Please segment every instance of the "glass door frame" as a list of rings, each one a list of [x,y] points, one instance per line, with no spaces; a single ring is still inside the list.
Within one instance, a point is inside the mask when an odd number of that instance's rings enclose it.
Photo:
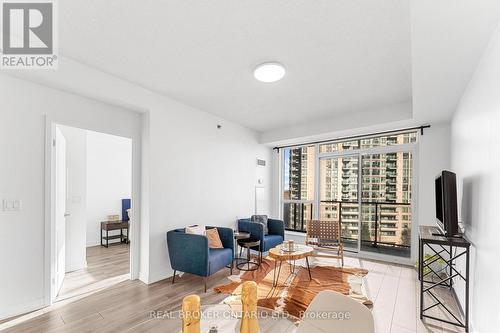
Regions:
[[[320,194],[320,164],[322,159],[350,157],[358,157],[358,201],[359,209],[358,232],[358,244],[356,252],[349,252],[362,257],[400,263],[407,264],[413,264],[416,260],[418,237],[418,212],[417,205],[418,187],[415,185],[418,184],[418,145],[419,139],[417,143],[412,143],[364,149],[360,149],[338,152],[328,152],[320,153],[319,144],[316,145],[315,182],[316,187],[315,192],[315,201],[313,215],[315,219],[319,219],[320,205],[321,201]],[[362,156],[366,155],[395,153],[400,152],[410,152],[412,155],[412,175],[411,222],[411,254],[409,258],[365,251],[361,250],[362,210]]]
[[[346,252],[355,253],[360,253],[360,247],[361,210],[361,188],[360,184],[361,180],[361,159],[358,150],[351,151],[340,152],[318,153],[316,156],[316,186],[314,210],[314,219],[320,219],[321,193],[321,188],[320,184],[321,178],[320,172],[321,160],[335,159],[342,158],[349,158],[356,157],[358,161],[358,183],[357,185],[358,199],[357,203],[359,208],[358,229],[358,235],[357,248],[355,252],[350,249],[344,248]],[[340,222],[341,211],[340,204],[339,207],[339,220]],[[347,203],[356,203],[354,202],[346,202]]]

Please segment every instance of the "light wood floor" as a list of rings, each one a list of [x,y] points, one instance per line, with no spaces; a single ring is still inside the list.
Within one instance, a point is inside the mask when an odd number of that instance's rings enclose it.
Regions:
[[[128,244],[119,243],[110,245],[108,248],[101,246],[88,247],[86,257],[88,266],[84,269],[68,273],[66,273],[61,289],[56,300],[57,301],[65,300],[70,298],[93,291],[104,288],[115,281],[119,280],[120,282],[129,278],[130,266],[130,253]]]
[[[195,293],[201,296],[203,305],[220,303],[227,296],[210,290],[204,294],[201,278],[186,273],[172,285],[170,278],[147,286],[139,281],[124,281],[99,292],[60,306],[55,305],[33,318],[5,330],[5,332],[162,332],[162,319],[150,318],[150,311],[167,311],[179,309],[182,298],[186,295]],[[373,311],[377,333],[463,332],[453,327],[436,322],[422,323],[418,318],[418,284],[416,271],[410,267],[352,258],[346,258],[346,266],[362,267],[369,270],[366,280],[367,291],[374,302]],[[223,270],[209,278],[209,289],[219,284],[226,283],[229,270]],[[444,313],[435,308],[435,315],[445,317]]]

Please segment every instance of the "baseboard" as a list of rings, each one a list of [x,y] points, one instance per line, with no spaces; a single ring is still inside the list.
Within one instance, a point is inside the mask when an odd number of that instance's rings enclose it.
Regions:
[[[157,282],[173,277],[173,271],[172,271],[166,275],[164,275],[156,277],[151,277],[151,275],[149,275],[148,284],[156,283]],[[181,274],[182,273],[178,271],[177,274]]]
[[[0,311],[0,320],[3,320],[12,317],[20,315],[37,310],[41,309],[41,308],[45,307],[45,302],[44,298],[41,298],[34,301],[23,304],[17,305],[8,310],[6,310]]]
[[[139,272],[139,280],[146,284],[149,284],[149,279],[148,275],[142,272]]]

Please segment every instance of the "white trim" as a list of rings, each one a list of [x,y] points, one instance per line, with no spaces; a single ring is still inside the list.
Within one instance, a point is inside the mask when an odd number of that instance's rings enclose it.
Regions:
[[[320,150],[319,145],[315,145],[315,174],[314,178],[315,193],[315,197],[313,209],[313,218],[317,220],[320,219],[320,200],[319,200],[321,192],[319,184],[320,184]]]
[[[278,164],[279,168],[278,173],[279,180],[278,181],[278,189],[277,193],[278,197],[277,203],[278,201],[278,215],[279,219],[283,220],[283,179],[284,175],[283,171],[284,165],[283,150],[279,150],[278,153]]]
[[[52,216],[54,216],[54,205],[55,201],[52,196],[55,191],[53,179],[54,177],[55,168],[52,168],[54,161],[53,143],[55,130],[55,125],[47,114],[45,117],[46,128],[45,133],[45,180],[44,184],[45,202],[45,233],[44,256],[44,306],[49,306],[52,301],[52,278],[55,274],[53,264],[54,261],[52,257],[54,252],[52,240],[52,232],[53,228],[52,221]]]
[[[130,279],[135,280],[139,278],[140,242],[140,225],[141,221],[140,217],[141,191],[142,184],[141,179],[142,149],[141,151],[142,142],[142,138],[131,138],[132,142],[132,172],[131,207],[132,217],[130,217],[129,228],[127,236],[130,240]],[[143,119],[141,116],[141,132],[142,134],[142,123]]]
[[[412,165],[413,168],[412,173],[412,180],[413,178],[412,187],[412,227],[411,233],[412,235],[411,243],[412,241],[411,250],[411,254],[410,258],[413,263],[416,263],[418,255],[418,239],[419,227],[420,223],[418,214],[419,200],[418,202],[419,188],[420,152],[420,146],[421,134],[419,131],[417,134],[417,140],[418,144],[414,148],[412,152],[413,156],[413,160]]]
[[[363,185],[362,178],[362,164],[363,154],[360,153],[357,157],[358,167],[358,180],[357,184],[358,190],[358,207],[359,211],[358,220],[358,228],[357,233],[358,231],[357,252],[358,254],[362,252],[361,246],[362,236],[362,222],[363,224],[362,218],[363,214],[362,191],[362,183]],[[340,217],[342,213],[340,209],[339,208],[339,215]]]
[[[144,283],[147,284],[149,284],[149,278],[148,274],[141,272],[139,272],[139,277],[138,279]]]

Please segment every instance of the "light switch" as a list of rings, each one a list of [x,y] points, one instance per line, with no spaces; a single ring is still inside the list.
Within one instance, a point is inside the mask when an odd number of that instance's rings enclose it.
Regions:
[[[18,199],[3,199],[3,211],[20,211],[22,206],[22,201]]]
[[[12,210],[15,211],[20,211],[21,209],[21,204],[22,204],[21,200],[17,199],[16,199],[12,201]]]

